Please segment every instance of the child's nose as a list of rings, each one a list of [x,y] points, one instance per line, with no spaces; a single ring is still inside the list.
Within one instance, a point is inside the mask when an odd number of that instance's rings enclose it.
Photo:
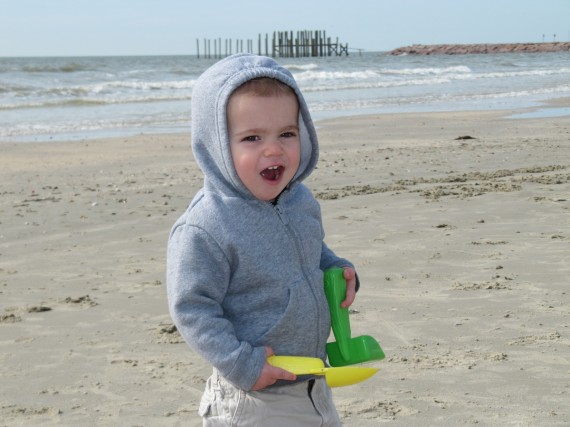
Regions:
[[[281,143],[278,139],[272,139],[266,143],[265,150],[265,155],[268,156],[273,156],[282,154],[283,150]]]

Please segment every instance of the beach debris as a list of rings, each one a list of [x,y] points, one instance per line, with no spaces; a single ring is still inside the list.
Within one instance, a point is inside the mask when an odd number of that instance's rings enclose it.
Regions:
[[[471,283],[467,284],[459,282],[455,282],[452,287],[452,290],[468,291],[479,290],[511,290],[511,288],[503,283],[501,283],[498,281],[491,281],[489,282],[481,282]]]
[[[21,322],[22,320],[20,316],[16,316],[15,314],[4,314],[0,315],[0,324],[5,323],[14,323]]]
[[[3,406],[2,409],[7,413],[13,416],[27,416],[48,415],[52,416],[59,415],[63,412],[57,408],[49,407],[40,407],[36,408],[24,407],[13,405],[8,406]]]
[[[478,139],[469,135],[465,135],[463,136],[458,136],[458,137],[454,139],[457,140],[465,140]]]
[[[109,363],[114,364],[121,364],[123,363],[131,366],[132,367],[137,367],[139,362],[137,360],[131,359],[115,359],[117,360],[113,360]]]
[[[180,334],[177,328],[174,324],[170,323],[159,324],[159,326],[157,329],[158,339],[159,337],[159,342],[171,344],[184,343],[184,340]]]
[[[434,226],[436,227],[434,228],[443,229],[454,229],[457,227],[444,223]]]
[[[500,352],[498,353],[493,353],[485,356],[485,359],[495,361],[504,361],[508,360],[508,356],[506,353]]]
[[[532,335],[522,336],[517,338],[513,340],[508,343],[510,345],[521,345],[538,344],[544,342],[560,340],[561,336],[559,332],[555,331],[545,335]]]
[[[167,324],[165,325],[161,325],[160,328],[160,333],[169,334],[177,333],[178,332],[177,327],[173,324]]]
[[[494,241],[492,240],[487,240],[485,239],[481,241],[472,241],[471,244],[474,245],[502,245],[507,244],[510,242],[503,240]]]
[[[76,298],[70,297],[65,298],[65,299],[61,301],[66,304],[74,304],[79,305],[94,306],[98,305],[89,295],[85,295]]]
[[[32,306],[30,307],[29,307],[25,310],[29,313],[37,313],[51,311],[52,309],[51,307],[43,306]]]

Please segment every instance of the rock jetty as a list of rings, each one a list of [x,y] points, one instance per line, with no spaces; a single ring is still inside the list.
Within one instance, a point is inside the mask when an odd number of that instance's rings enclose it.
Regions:
[[[520,43],[498,44],[450,44],[428,45],[417,44],[409,46],[397,48],[388,53],[392,55],[402,55],[406,54],[413,55],[447,55],[480,54],[505,53],[517,52],[532,53],[570,51],[570,42],[553,42],[549,43]]]

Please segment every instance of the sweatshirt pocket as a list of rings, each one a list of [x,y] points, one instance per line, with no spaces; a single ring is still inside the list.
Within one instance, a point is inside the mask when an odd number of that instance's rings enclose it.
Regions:
[[[310,289],[309,285],[302,282],[298,282],[289,287],[289,299],[286,308],[280,317],[276,319],[268,331],[262,336],[261,340],[262,344],[272,347],[276,354],[297,355],[314,355],[319,346],[319,324],[323,319],[319,319],[319,308],[315,297]]]

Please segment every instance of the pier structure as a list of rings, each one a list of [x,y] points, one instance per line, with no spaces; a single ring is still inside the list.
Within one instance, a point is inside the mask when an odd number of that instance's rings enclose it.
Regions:
[[[257,52],[255,52],[253,39],[204,39],[200,44],[200,39],[196,39],[196,54],[198,58],[218,59],[237,53],[255,53],[262,55],[276,57],[316,57],[349,55],[348,43],[342,44],[337,36],[334,42],[331,37],[327,37],[326,32],[321,30],[313,31],[274,31],[270,39],[269,34],[258,34],[257,46]],[[202,53],[199,49],[203,45]]]

